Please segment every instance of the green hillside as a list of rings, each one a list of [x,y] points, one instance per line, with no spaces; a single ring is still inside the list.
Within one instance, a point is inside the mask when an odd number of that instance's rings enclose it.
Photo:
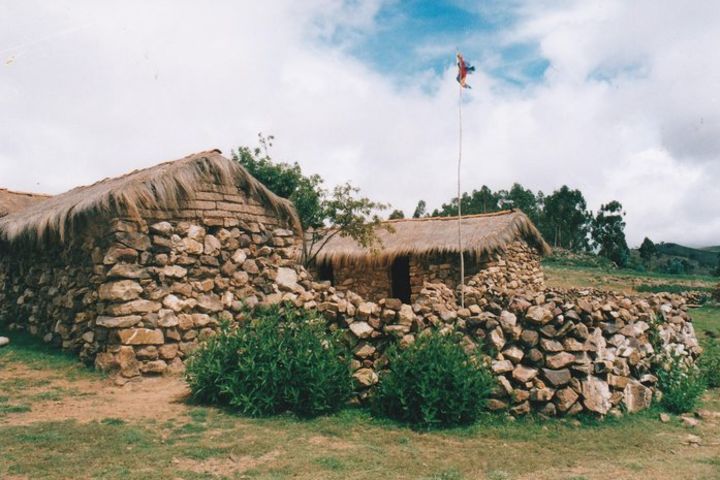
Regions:
[[[674,243],[661,243],[656,244],[656,255],[648,262],[640,261],[638,250],[633,250],[632,254],[636,261],[644,264],[647,270],[666,273],[681,274],[712,275],[717,271],[720,260],[720,246],[715,247],[695,248],[685,246]]]

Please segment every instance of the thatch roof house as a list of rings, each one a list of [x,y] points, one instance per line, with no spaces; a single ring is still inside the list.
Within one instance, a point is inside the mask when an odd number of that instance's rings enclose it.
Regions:
[[[0,188],[0,217],[19,211],[35,203],[45,200],[50,197],[49,195],[23,192],[12,191],[4,188]]]
[[[273,194],[237,163],[212,150],[81,187],[28,206],[23,210],[0,218],[0,322],[25,329],[69,350],[79,351],[88,361],[97,358],[102,367],[119,367],[127,377],[143,372],[159,372],[178,364],[195,343],[223,318],[232,320],[240,312],[241,300],[262,301],[267,297],[280,294],[274,280],[281,270],[284,285],[292,285],[300,239],[300,225],[292,203]]]
[[[382,245],[376,249],[364,248],[348,237],[337,235],[331,238],[317,256],[316,267],[321,278],[331,280],[339,289],[349,289],[371,298],[395,297],[407,302],[421,290],[424,282],[442,282],[453,288],[459,283],[459,260],[458,221],[456,217],[387,220],[376,232]],[[499,267],[517,282],[538,282],[539,256],[549,252],[550,248],[527,216],[519,210],[508,210],[494,213],[465,216],[461,222],[462,241],[465,258],[465,272],[468,277],[486,269]]]

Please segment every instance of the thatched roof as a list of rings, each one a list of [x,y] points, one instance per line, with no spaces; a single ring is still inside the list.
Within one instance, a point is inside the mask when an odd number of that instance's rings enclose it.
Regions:
[[[207,181],[229,186],[239,186],[258,198],[266,205],[272,208],[282,217],[288,219],[296,229],[300,229],[297,213],[291,202],[274,194],[237,163],[222,156],[218,149],[193,154],[179,160],[164,163],[114,178],[107,178],[89,186],[81,186],[31,206],[19,213],[12,214],[0,219],[0,239],[11,242],[21,238],[41,239],[54,234],[63,240],[74,224],[84,217],[107,213],[116,213],[139,217],[142,209],[178,210],[199,184]]]
[[[19,211],[33,204],[51,197],[49,195],[33,193],[19,192],[0,188],[0,217]]]
[[[359,245],[352,238],[336,235],[322,248],[317,257],[317,263],[322,264],[331,263],[336,266],[350,264],[362,264],[385,265],[391,263],[396,257],[408,255],[422,256],[447,253],[458,253],[458,217],[435,217],[429,218],[391,220],[382,224],[392,226],[392,231],[378,226],[376,232],[382,244],[377,250],[370,250]],[[508,244],[516,239],[522,238],[543,254],[548,254],[551,250],[535,226],[525,214],[518,209],[492,213],[466,216],[462,218],[462,227],[463,251],[479,256],[485,253],[503,250]]]

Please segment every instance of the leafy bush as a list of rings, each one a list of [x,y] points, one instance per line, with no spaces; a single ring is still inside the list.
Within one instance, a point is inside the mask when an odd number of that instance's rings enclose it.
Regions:
[[[662,405],[669,411],[675,413],[683,413],[692,411],[697,405],[701,396],[704,392],[706,388],[706,382],[702,373],[698,367],[694,365],[689,366],[684,363],[682,357],[672,357],[668,363],[658,370],[658,387],[662,393]]]
[[[419,337],[416,342],[403,350],[394,345],[388,351],[389,371],[382,375],[372,402],[373,410],[378,414],[425,428],[466,424],[473,422],[481,412],[494,385],[495,380],[489,370],[470,355],[451,337],[435,333]]]
[[[703,345],[703,352],[699,359],[698,365],[706,381],[707,385],[712,388],[716,388],[720,387],[720,342],[715,338],[709,338]]]
[[[254,310],[250,323],[234,330],[226,325],[193,354],[188,363],[186,376],[194,400],[209,403],[227,405],[248,416],[264,416],[290,411],[304,417],[311,417],[338,410],[348,399],[353,391],[349,367],[350,355],[338,337],[327,333],[322,319],[290,305],[277,305]]]

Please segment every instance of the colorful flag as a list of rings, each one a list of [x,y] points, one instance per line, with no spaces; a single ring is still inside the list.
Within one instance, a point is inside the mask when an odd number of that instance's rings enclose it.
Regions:
[[[475,71],[475,67],[470,65],[466,63],[462,55],[458,51],[457,56],[458,75],[457,75],[456,79],[460,85],[464,88],[472,88],[466,82],[466,78],[468,74]]]

